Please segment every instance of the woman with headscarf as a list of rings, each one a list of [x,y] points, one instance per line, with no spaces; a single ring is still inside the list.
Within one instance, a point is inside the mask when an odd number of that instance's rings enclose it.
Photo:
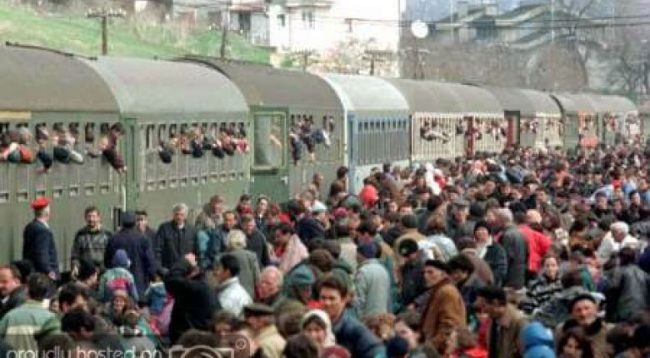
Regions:
[[[321,353],[326,349],[336,347],[342,348],[335,343],[336,338],[333,333],[330,319],[328,315],[325,311],[318,309],[313,309],[304,314],[300,324],[301,332],[311,339],[316,345]]]

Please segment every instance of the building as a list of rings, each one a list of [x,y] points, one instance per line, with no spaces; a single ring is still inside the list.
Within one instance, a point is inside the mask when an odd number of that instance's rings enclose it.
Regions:
[[[313,51],[321,53],[336,48],[341,42],[351,39],[369,43],[377,50],[386,50],[394,52],[398,50],[400,34],[400,16],[404,3],[400,0],[276,0],[271,3],[269,10],[269,45],[279,52]]]

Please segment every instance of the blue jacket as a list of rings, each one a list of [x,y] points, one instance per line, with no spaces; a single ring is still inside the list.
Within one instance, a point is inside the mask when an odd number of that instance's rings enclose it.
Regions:
[[[352,357],[359,358],[373,358],[385,356],[385,349],[382,343],[372,332],[349,313],[345,311],[337,322],[333,323],[332,329],[338,344],[350,351]]]
[[[524,328],[521,335],[522,342],[524,346],[524,358],[555,358],[553,338],[552,332],[537,321],[533,321]]]
[[[36,272],[47,274],[51,272],[59,273],[58,265],[57,250],[52,232],[48,226],[39,220],[34,220],[25,227],[23,234],[23,259],[31,262]]]
[[[149,278],[155,273],[156,266],[153,252],[150,240],[133,227],[128,229],[123,229],[112,237],[109,240],[106,248],[104,261],[109,269],[112,268],[112,258],[118,249],[123,249],[127,254],[131,263],[129,270],[133,275],[135,283],[138,293],[138,297],[143,298],[149,282]]]

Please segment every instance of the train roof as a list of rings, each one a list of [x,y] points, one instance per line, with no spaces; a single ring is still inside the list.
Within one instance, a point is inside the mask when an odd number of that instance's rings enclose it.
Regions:
[[[408,103],[411,112],[444,113],[463,113],[462,101],[455,94],[452,89],[447,87],[445,83],[429,81],[420,81],[408,79],[385,79],[399,90]]]
[[[110,87],[116,98],[121,112],[127,114],[152,114],[156,113],[167,114],[201,114],[231,112],[243,113],[249,111],[243,96],[236,86],[220,73],[195,64],[165,61],[129,58],[101,57],[97,59],[87,59],[83,61],[100,75]]]
[[[591,99],[585,95],[580,94],[558,93],[553,93],[552,95],[556,100],[559,104],[562,109],[565,113],[589,113],[593,114],[597,113],[595,108]]]
[[[409,105],[403,95],[392,85],[387,81],[378,77],[355,75],[329,74],[322,75],[332,87],[338,95],[345,109],[349,111],[382,112],[408,112]]]
[[[561,110],[557,103],[552,99],[549,93],[539,91],[530,89],[519,89],[525,96],[529,98],[537,115],[543,115],[551,117],[561,117]]]
[[[538,116],[551,117],[561,117],[561,112],[557,103],[546,93],[534,90],[513,88],[493,87],[484,87],[489,91],[497,98],[506,111],[519,111],[522,116],[529,116],[534,117]]]
[[[2,82],[0,89],[0,111],[66,112],[118,112],[118,105],[109,87],[98,74],[73,55],[41,48],[30,47],[0,46],[0,67]]]
[[[627,98],[622,96],[610,95],[589,95],[596,100],[593,104],[596,109],[598,113],[623,113],[636,112],[638,111],[636,105],[632,101]]]
[[[496,116],[503,117],[504,113],[504,109],[497,98],[491,93],[485,89],[476,86],[452,83],[445,83],[462,101],[464,110],[468,114],[483,116]]]
[[[322,78],[304,71],[278,69],[265,65],[249,63],[243,63],[207,57],[189,56],[182,59],[186,61],[198,62],[217,69],[224,74],[239,87],[250,106],[271,106],[297,108],[304,109],[309,108],[335,110],[344,110],[336,94]]]

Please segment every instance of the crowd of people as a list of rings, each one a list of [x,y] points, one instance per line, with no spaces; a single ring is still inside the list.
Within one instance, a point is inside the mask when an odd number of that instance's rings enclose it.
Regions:
[[[469,357],[510,358],[515,357],[562,358],[650,357],[650,318],[649,309],[650,235],[650,149],[628,146],[569,151],[511,148],[498,155],[483,154],[402,168],[386,164],[374,170],[358,193],[348,191],[348,168],[340,167],[328,189],[319,173],[305,190],[284,203],[243,195],[235,207],[227,209],[221,196],[214,195],[195,219],[190,221],[185,203],[173,206],[171,220],[152,230],[145,211],[122,212],[120,229],[113,233],[103,227],[99,210],[91,206],[84,212],[86,225],[77,232],[70,252],[70,272],[61,273],[54,237],[48,225],[50,200],[41,196],[31,203],[36,218],[25,227],[23,259],[0,267],[0,332],[2,352],[34,351],[45,357],[54,347],[64,352],[129,351],[142,358],[148,352],[177,352],[199,346],[233,352],[238,357],[378,357]]]

